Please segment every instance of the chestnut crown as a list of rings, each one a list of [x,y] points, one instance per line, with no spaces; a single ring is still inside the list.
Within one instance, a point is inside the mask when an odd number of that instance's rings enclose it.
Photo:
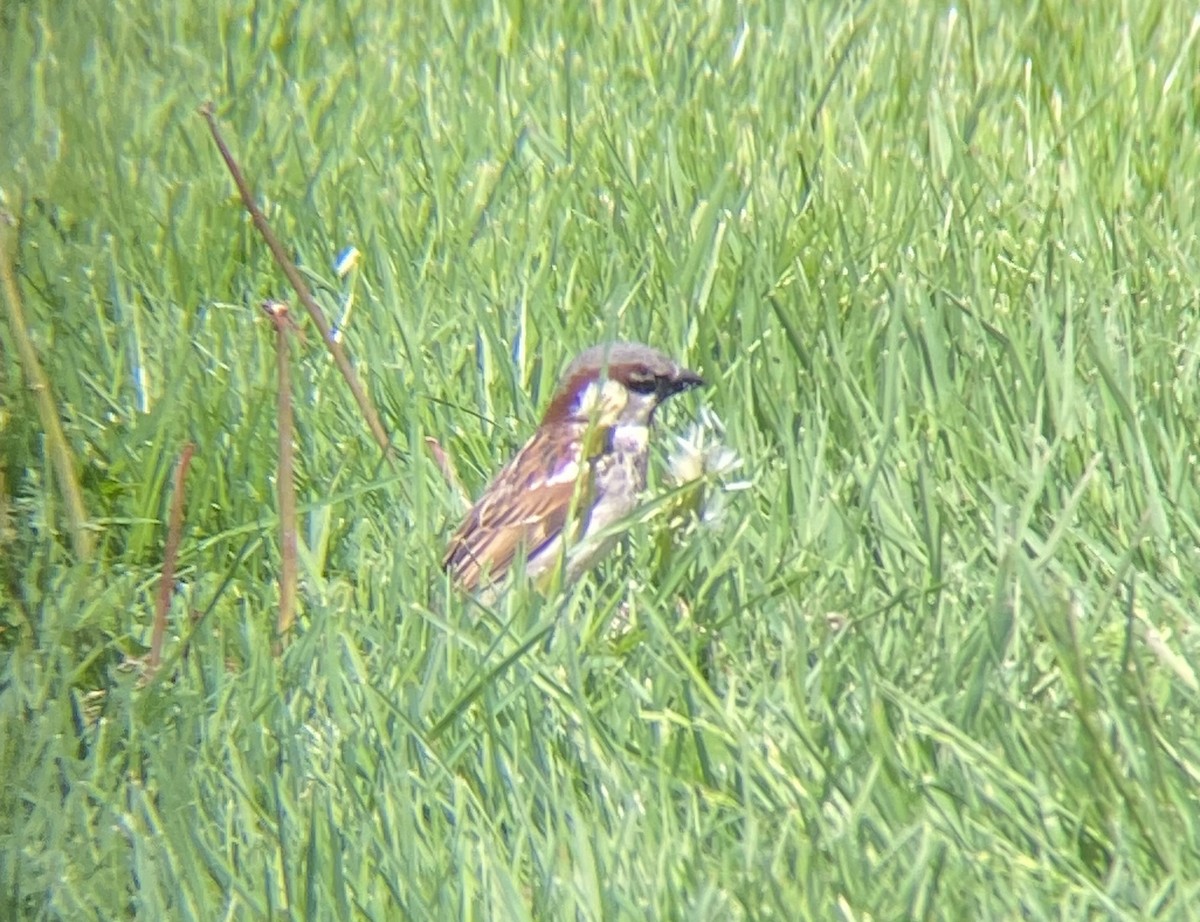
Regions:
[[[619,399],[619,404],[643,407],[647,418],[656,406],[673,395],[705,384],[700,375],[680,365],[658,350],[642,344],[627,342],[613,342],[596,345],[582,352],[563,373],[554,397],[543,418],[543,425],[576,420],[585,413],[583,406],[590,399],[604,399],[602,395],[610,382],[621,386],[626,393]]]

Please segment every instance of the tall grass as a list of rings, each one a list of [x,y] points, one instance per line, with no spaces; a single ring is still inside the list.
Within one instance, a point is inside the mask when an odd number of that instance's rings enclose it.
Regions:
[[[96,552],[77,558],[36,410],[7,324],[0,425],[0,918],[1188,918],[1200,900],[1197,434],[1200,429],[1200,56],[1194,12],[1182,4],[814,3],[373,4],[101,5],[25,0],[0,10],[0,193],[18,223],[17,271],[27,319],[82,481]],[[726,516],[672,534],[666,515],[649,516],[614,559],[579,587],[546,600],[517,590],[485,613],[449,590],[438,560],[461,507],[424,445],[436,437],[473,493],[529,434],[560,370],[577,349],[611,336],[650,341],[702,371],[713,385],[670,406],[659,434],[668,445],[703,404],[717,414],[753,488],[726,496]],[[389,469],[312,331],[294,354],[302,579],[299,623],[283,656],[271,655],[279,570],[272,332],[256,306],[287,289],[245,214],[195,108],[210,97],[272,223],[333,318],[355,296],[346,342],[398,449]],[[144,688],[126,665],[149,647],[175,458],[195,442],[163,673]],[[354,281],[336,279],[330,263],[349,244],[364,257]]]

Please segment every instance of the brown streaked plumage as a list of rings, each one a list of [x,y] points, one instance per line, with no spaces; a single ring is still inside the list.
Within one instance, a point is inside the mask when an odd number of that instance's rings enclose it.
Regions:
[[[492,481],[450,540],[442,565],[461,588],[471,593],[503,580],[521,554],[527,575],[538,580],[550,575],[563,555],[564,531],[569,534],[565,556],[566,578],[571,582],[603,555],[615,539],[611,527],[634,510],[645,483],[649,430],[656,407],[670,396],[703,384],[699,375],[678,365],[658,350],[640,344],[619,342],[592,347],[578,356],[565,371],[536,432]]]

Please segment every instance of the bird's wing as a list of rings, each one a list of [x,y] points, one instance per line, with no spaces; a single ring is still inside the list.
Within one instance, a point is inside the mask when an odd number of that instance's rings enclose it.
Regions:
[[[442,565],[462,588],[469,592],[474,591],[483,583],[492,583],[502,579],[519,553],[528,558],[536,554],[561,534],[574,505],[585,509],[589,477],[580,475],[580,452],[576,444],[535,436],[509,464],[499,473],[450,540]]]

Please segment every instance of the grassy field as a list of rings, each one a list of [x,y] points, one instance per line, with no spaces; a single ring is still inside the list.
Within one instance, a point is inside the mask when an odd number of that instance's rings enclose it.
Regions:
[[[1192,919],[1200,900],[1200,138],[1200,21],[1184,2],[768,3],[365,3],[110,4],[12,0],[0,6],[0,192],[25,322],[50,388],[30,387],[7,292],[0,336],[0,910],[3,919]],[[665,447],[699,418],[718,419],[742,467],[708,486],[724,515],[681,525],[655,506],[610,562],[574,590],[544,599],[518,588],[485,613],[448,589],[439,555],[463,507],[424,445],[437,438],[473,496],[531,431],[560,370],[578,349],[614,336],[650,342],[704,373],[712,386],[674,401],[659,421]],[[387,465],[311,325],[293,345],[300,511],[301,616],[282,656],[272,655],[280,576],[275,336],[258,303],[293,296],[242,207],[197,108],[209,99],[272,224],[334,318],[352,301],[345,342],[398,450]],[[164,670],[147,686],[130,665],[149,645],[176,458],[194,442]],[[75,535],[39,398],[61,419],[88,526]],[[350,245],[362,254],[357,271],[339,280],[331,264]]]

